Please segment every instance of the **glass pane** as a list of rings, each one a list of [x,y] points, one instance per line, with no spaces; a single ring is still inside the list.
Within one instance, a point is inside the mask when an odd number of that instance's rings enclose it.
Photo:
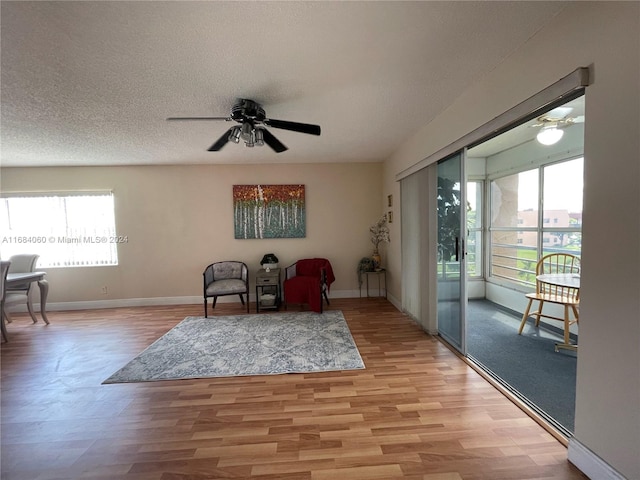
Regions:
[[[467,183],[467,225],[468,229],[467,244],[467,273],[469,277],[479,277],[483,275],[482,266],[482,205],[482,182],[478,181],[472,181]]]
[[[467,225],[469,229],[482,228],[482,182],[472,181],[474,182],[467,182]]]
[[[463,257],[460,253],[463,237],[461,231],[464,226],[463,220],[465,216],[463,193],[461,190],[463,174],[462,156],[458,154],[449,159],[438,163],[438,189],[437,198],[438,236],[438,280],[437,287],[438,309],[437,317],[438,321],[438,332],[453,346],[464,353],[463,329],[464,305],[466,298],[464,292]]]
[[[467,273],[469,277],[480,277],[483,275],[482,268],[482,232],[479,230],[469,231],[467,246]]]
[[[522,226],[537,227],[538,193],[538,169],[527,171],[493,180],[491,184],[491,226],[496,227],[513,227]]]
[[[460,174],[446,163],[439,165],[437,208],[438,216],[438,260],[440,268],[438,270],[439,275],[445,279],[449,277],[449,272],[453,273],[453,278],[459,278],[459,270],[458,263],[460,243],[461,209],[461,195],[459,178],[454,177]],[[460,162],[455,162],[459,169]]]
[[[543,228],[581,227],[582,219],[583,179],[583,158],[577,159],[548,166],[543,169],[544,180],[543,197],[544,212],[543,217]]]
[[[581,233],[573,231],[569,232],[565,231],[557,231],[549,232],[545,231],[543,234],[543,248],[542,255],[546,255],[550,253],[570,253],[579,256],[581,255]]]

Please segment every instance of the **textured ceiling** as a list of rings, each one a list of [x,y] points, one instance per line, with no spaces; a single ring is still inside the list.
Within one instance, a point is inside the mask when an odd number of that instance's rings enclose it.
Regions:
[[[465,88],[501,63],[563,8],[563,2],[304,2],[1,2],[1,166],[173,164],[340,162],[383,161],[409,137],[454,101]],[[232,143],[216,154],[205,150],[231,125],[225,122],[166,122],[169,116],[226,116],[238,96],[261,102],[270,118],[318,124],[323,128],[321,137],[275,129],[269,130],[290,149],[278,155],[266,146],[250,149]]]

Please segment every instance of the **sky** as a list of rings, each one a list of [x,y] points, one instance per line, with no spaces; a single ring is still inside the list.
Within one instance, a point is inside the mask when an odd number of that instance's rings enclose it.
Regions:
[[[548,166],[544,170],[544,209],[549,210],[562,210],[566,209],[571,213],[577,213],[582,212],[583,190],[583,157],[573,160]],[[535,179],[537,171],[520,173],[519,191],[519,210],[532,209],[537,210],[537,192]]]

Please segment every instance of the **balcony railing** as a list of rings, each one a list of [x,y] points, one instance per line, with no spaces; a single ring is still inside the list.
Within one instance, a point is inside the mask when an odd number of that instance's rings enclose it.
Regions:
[[[528,287],[535,287],[535,274],[538,255],[536,247],[516,246],[505,244],[494,244],[492,250],[491,260],[490,269],[491,267],[490,277],[497,278],[512,282]],[[545,246],[543,252],[544,255],[551,253],[570,253],[574,255],[580,256],[581,250],[575,248],[557,247],[549,247]]]

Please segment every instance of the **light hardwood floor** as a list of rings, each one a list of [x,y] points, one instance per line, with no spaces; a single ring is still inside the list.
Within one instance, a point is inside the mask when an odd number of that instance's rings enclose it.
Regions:
[[[186,316],[202,315],[200,305],[50,312],[51,325],[35,324],[25,315],[13,315],[14,322],[8,325],[9,342],[1,346],[1,476],[2,480],[88,479],[193,480],[226,478],[289,479],[401,479],[457,480],[584,479],[583,475],[566,460],[567,449],[444,346],[423,331],[384,299],[335,299],[330,308],[342,310],[365,363],[365,370],[106,385],[100,383]],[[240,304],[220,304],[214,310],[215,315],[244,313]]]

